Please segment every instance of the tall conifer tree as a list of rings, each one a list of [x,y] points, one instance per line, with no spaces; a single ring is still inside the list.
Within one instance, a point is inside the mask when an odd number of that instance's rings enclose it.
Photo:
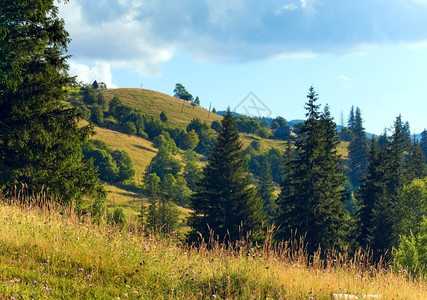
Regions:
[[[359,232],[358,237],[358,241],[361,246],[365,248],[366,246],[370,245],[370,239],[373,234],[373,211],[376,204],[385,192],[385,182],[384,178],[385,166],[385,150],[377,147],[375,138],[372,136],[368,159],[368,165],[361,182],[361,184],[356,197],[359,201],[359,208],[357,212],[357,220]]]
[[[360,182],[359,182],[367,166],[367,162],[366,158],[368,150],[368,148],[365,130],[363,126],[363,122],[360,109],[357,107],[355,112],[354,119],[351,131],[352,131],[352,139],[349,145],[349,164],[350,170],[349,175],[349,179],[354,189],[355,189],[359,186]]]
[[[65,88],[73,83],[74,79],[67,74],[68,69],[66,52],[69,39],[62,20],[58,18],[58,9],[54,4],[54,0],[19,0],[15,1],[2,1],[0,8],[0,163],[0,190],[10,192],[15,184],[25,183],[33,193],[46,189],[64,202],[79,201],[85,196],[98,192],[99,196],[104,195],[92,163],[83,160],[81,147],[93,130],[91,126],[80,127],[78,123],[80,117],[76,108],[66,108],[63,103],[67,93]]]
[[[427,131],[425,128],[421,134],[420,146],[424,154],[427,160]]]
[[[279,227],[278,235],[279,239],[289,239],[294,234],[305,237],[305,241],[308,245],[308,250],[311,254],[320,247],[324,251],[336,249],[344,245],[346,241],[347,227],[345,223],[348,219],[348,215],[345,211],[342,202],[344,190],[342,186],[344,179],[340,158],[336,151],[339,140],[338,134],[327,107],[323,113],[319,112],[319,107],[316,103],[319,97],[312,86],[307,96],[308,100],[306,104],[307,118],[300,130],[300,138],[295,142],[296,154],[294,159],[288,163],[290,172],[286,175],[281,186],[281,193],[278,198],[279,212],[276,222]]]
[[[264,209],[267,214],[270,218],[270,219],[274,217],[276,212],[276,206],[274,192],[274,185],[273,178],[270,165],[268,161],[264,160],[261,170],[260,174],[258,190],[258,193],[262,200],[264,205]]]
[[[414,138],[411,147],[408,154],[406,163],[405,180],[408,183],[412,182],[415,178],[422,179],[427,177],[427,167],[425,163],[426,159],[418,141]]]
[[[262,226],[265,219],[262,202],[257,193],[250,175],[237,128],[229,109],[222,121],[222,127],[217,137],[214,151],[209,157],[207,166],[203,169],[203,176],[192,199],[192,206],[194,211],[189,219],[189,224],[193,229],[189,236],[189,240],[196,240],[200,233],[205,240],[210,237],[210,228],[219,239],[236,240],[251,232],[254,239],[262,239]]]

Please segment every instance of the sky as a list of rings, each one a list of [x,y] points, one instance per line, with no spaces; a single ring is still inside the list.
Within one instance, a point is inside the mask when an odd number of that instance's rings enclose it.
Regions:
[[[204,108],[214,107],[218,110],[230,109],[251,115],[281,116],[289,120],[305,118],[306,95],[310,86],[314,86],[322,106],[328,105],[336,123],[345,125],[352,106],[360,108],[366,131],[380,135],[385,128],[389,129],[398,115],[410,123],[411,132],[419,133],[427,127],[427,10],[427,0],[186,0],[71,0],[67,4],[59,3],[60,15],[64,20],[71,39],[68,49],[70,73],[84,83],[91,83],[95,80],[105,82],[109,88],[120,87],[145,88],[172,95],[176,83],[182,83],[194,97],[198,95]]]

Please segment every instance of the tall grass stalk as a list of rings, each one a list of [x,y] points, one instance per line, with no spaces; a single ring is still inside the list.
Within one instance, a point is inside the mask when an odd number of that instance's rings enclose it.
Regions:
[[[0,206],[0,299],[98,299],[128,298],[133,299],[331,299],[333,293],[357,295],[361,297],[370,294],[381,295],[383,299],[427,299],[427,292],[424,279],[412,277],[404,271],[395,272],[384,262],[374,265],[362,250],[350,257],[346,254],[337,253],[322,260],[318,254],[308,259],[304,249],[304,242],[300,240],[277,244],[272,241],[273,230],[269,231],[268,238],[262,246],[251,245],[246,238],[229,245],[213,239],[196,246],[191,246],[180,243],[173,232],[163,237],[148,234],[135,228],[129,231],[122,230],[104,223],[94,224],[89,215],[79,215],[70,207],[65,209],[46,200],[47,196],[35,196],[16,194],[14,199],[4,200]]]

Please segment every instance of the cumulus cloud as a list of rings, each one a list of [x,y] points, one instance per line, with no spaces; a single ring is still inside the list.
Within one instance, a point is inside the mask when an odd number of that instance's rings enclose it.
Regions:
[[[291,57],[304,57],[321,53],[345,54],[365,51],[371,47],[387,44],[415,44],[427,41],[427,0],[397,1],[371,0],[348,1],[316,0],[281,0],[273,1],[251,0],[182,0],[178,1],[160,0],[104,0],[92,1],[74,0],[61,7],[61,14],[64,18],[72,39],[70,51],[75,60],[109,61],[112,68],[134,68],[147,77],[161,74],[161,65],[171,59],[176,51],[181,51],[189,54],[197,59],[206,61],[239,62]]]
[[[94,67],[90,68],[90,67],[84,64],[74,63],[72,60],[70,63],[70,68],[69,72],[71,76],[77,76],[79,81],[81,81],[86,84],[90,84],[94,81],[102,82],[106,83],[108,88],[113,88],[118,87],[112,83],[113,81],[110,64],[107,62],[96,62]]]
[[[122,0],[116,1],[105,0],[101,1],[91,1],[82,5],[77,1],[73,1],[66,5],[61,7],[61,16],[66,22],[66,28],[70,34],[72,41],[68,48],[74,62],[83,61],[108,61],[113,68],[134,68],[143,75],[150,76],[160,75],[160,65],[171,58],[174,50],[173,45],[168,42],[157,38],[155,33],[150,31],[149,23],[134,19],[138,15],[137,10],[141,8],[137,1],[130,1]]]

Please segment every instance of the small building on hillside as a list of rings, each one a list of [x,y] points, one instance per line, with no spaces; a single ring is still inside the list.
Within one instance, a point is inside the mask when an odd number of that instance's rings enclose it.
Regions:
[[[99,82],[99,83],[95,80],[92,85],[93,89],[107,89],[107,85],[103,82]]]

